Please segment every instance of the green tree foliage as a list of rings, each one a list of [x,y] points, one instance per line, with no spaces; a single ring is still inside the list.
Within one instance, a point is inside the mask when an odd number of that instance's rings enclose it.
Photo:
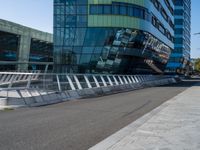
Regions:
[[[196,71],[200,72],[200,58],[198,58],[195,62],[195,71]]]

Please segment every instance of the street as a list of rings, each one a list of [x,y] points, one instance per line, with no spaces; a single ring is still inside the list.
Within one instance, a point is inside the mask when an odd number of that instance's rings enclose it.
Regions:
[[[192,86],[196,81],[189,80],[177,84],[143,89],[134,91],[95,98],[80,100],[69,101],[64,103],[42,107],[32,108],[24,108],[16,110],[4,111],[0,111],[0,150],[63,150],[85,150],[96,144],[110,135],[114,133],[163,103],[164,102],[172,98],[186,89]]]

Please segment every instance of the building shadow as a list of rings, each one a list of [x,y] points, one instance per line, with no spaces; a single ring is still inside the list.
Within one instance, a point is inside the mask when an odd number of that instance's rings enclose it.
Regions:
[[[179,83],[167,84],[169,85],[156,86],[159,87],[188,87],[188,88],[195,85],[196,86],[200,86],[200,78],[191,78],[189,79],[183,79],[180,81],[177,82]]]

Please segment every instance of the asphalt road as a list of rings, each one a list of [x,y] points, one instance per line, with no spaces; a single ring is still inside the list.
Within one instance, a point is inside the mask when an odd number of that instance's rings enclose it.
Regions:
[[[0,150],[84,150],[89,148],[135,120],[158,106],[164,102],[175,96],[194,84],[195,81],[188,81],[177,84],[159,87],[150,88],[102,97],[82,100],[71,101],[54,105],[34,108],[27,108],[10,111],[4,111],[0,112]]]

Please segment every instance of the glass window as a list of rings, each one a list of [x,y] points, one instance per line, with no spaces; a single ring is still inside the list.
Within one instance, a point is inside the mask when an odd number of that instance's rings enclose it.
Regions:
[[[184,23],[183,19],[175,19],[175,24],[178,25],[183,25],[183,21]]]
[[[127,7],[125,5],[121,5],[120,8],[120,15],[127,15]]]
[[[98,14],[103,14],[103,5],[98,5],[98,9],[96,10],[98,10]]]
[[[128,16],[134,16],[133,9],[133,7],[129,6],[128,9]]]
[[[134,16],[140,18],[144,18],[144,11],[143,10],[138,8],[134,8]]]
[[[85,15],[77,15],[76,22],[77,27],[86,27],[87,25],[87,16]]]
[[[92,54],[94,49],[94,47],[83,47],[82,52],[82,54]]]
[[[175,29],[175,34],[183,34],[183,29]]]
[[[83,54],[81,55],[80,64],[88,64],[90,61],[92,55],[90,54]]]
[[[90,5],[90,14],[103,14],[103,5]]]
[[[110,5],[104,5],[104,14],[112,14],[112,6]]]
[[[78,6],[77,10],[77,14],[82,14],[80,15],[87,14],[88,10],[87,12],[87,6],[86,5],[80,6],[82,5]]]
[[[77,54],[81,54],[82,52],[82,47],[74,47],[73,49],[73,53]]]
[[[179,6],[183,6],[183,0],[175,0],[175,5]]]
[[[96,53],[97,54],[102,52],[102,47],[96,47],[93,53]]]
[[[150,20],[150,16],[147,12],[146,10],[141,7],[137,7],[136,5],[129,4],[127,3],[113,2],[112,5],[90,5],[90,13],[93,14],[107,14],[120,15],[124,15],[137,17],[143,19],[145,19],[145,13],[146,15],[146,19]]]
[[[87,33],[85,37],[84,44],[85,47],[96,46],[97,41],[98,37],[97,39],[96,35],[101,35],[100,29],[98,28],[88,28],[87,31]]]
[[[184,11],[183,13],[183,10],[174,10],[174,14],[177,15],[183,15]]]
[[[165,28],[161,25],[159,25],[159,29],[164,35],[165,33]]]
[[[161,13],[163,17],[167,22],[168,20],[168,16],[165,10],[163,8],[161,12]]]
[[[113,5],[112,8],[112,14],[114,14],[119,15],[120,13],[120,6],[118,5]]]
[[[175,44],[183,44],[184,41],[183,38],[175,38]]]
[[[157,21],[155,17],[152,17],[152,23],[156,28],[157,24]]]
[[[98,14],[98,9],[96,8],[99,8],[95,5],[90,5],[90,14]]]
[[[158,0],[155,0],[154,2],[154,6],[155,6],[158,11],[159,9],[160,4],[159,4]]]

